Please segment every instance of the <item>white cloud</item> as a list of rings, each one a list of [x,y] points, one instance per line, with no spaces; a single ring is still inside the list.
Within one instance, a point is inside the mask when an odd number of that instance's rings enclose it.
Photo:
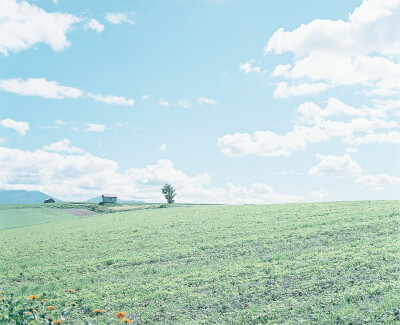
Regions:
[[[167,101],[163,99],[160,99],[158,103],[162,106],[166,106],[164,107],[169,106],[170,106],[170,103]]]
[[[150,95],[143,95],[141,98],[142,101],[144,101],[150,98]]]
[[[357,148],[351,147],[353,148],[347,148],[346,151],[348,153],[358,153],[359,151],[359,149]]]
[[[55,124],[60,125],[65,125],[69,123],[59,120],[55,120]]]
[[[323,199],[329,195],[331,194],[331,192],[327,190],[323,189],[319,189],[321,190],[312,191],[311,190],[310,195],[314,198],[318,200],[322,200]]]
[[[79,18],[69,14],[55,13],[49,13],[33,4],[26,1],[6,0],[0,0],[0,52],[6,55],[10,52],[18,52],[29,48],[37,44],[42,43],[48,44],[54,51],[61,51],[70,45],[66,34],[71,30],[73,25],[79,22]]]
[[[106,126],[102,124],[85,123],[86,129],[85,127],[84,131],[89,132],[104,132],[106,128]]]
[[[21,121],[17,121],[10,119],[5,119],[1,121],[0,120],[0,125],[4,127],[5,128],[9,128],[13,129],[19,134],[22,136],[24,136],[29,129],[29,125],[27,122]]]
[[[96,19],[91,19],[85,24],[85,28],[94,30],[98,33],[102,32],[104,29],[104,25],[100,24]]]
[[[162,144],[160,147],[160,151],[165,151],[167,147],[166,148],[166,144]]]
[[[390,176],[385,173],[381,173],[383,174],[373,175],[369,174],[357,177],[354,181],[354,182],[364,186],[373,187],[380,189],[382,186],[387,185],[400,185],[400,177]]]
[[[387,133],[378,133],[370,132],[366,135],[362,136],[353,136],[348,138],[344,140],[345,143],[353,145],[368,144],[373,143],[384,144],[382,143],[396,144],[400,144],[400,132],[396,131],[391,131]]]
[[[124,13],[107,13],[106,15],[106,19],[109,23],[114,24],[120,24],[124,23],[133,24],[134,22],[128,18],[128,14]]]
[[[4,143],[5,141],[6,143],[6,138],[0,138],[0,144]]]
[[[252,154],[260,156],[289,156],[294,152],[304,150],[311,144],[326,142],[334,138],[340,139],[343,143],[348,144],[379,143],[397,143],[399,136],[399,132],[393,131],[386,133],[374,133],[374,130],[380,130],[396,128],[400,126],[396,121],[391,121],[386,119],[386,113],[376,109],[372,109],[365,107],[360,109],[347,105],[336,99],[330,98],[325,110],[313,103],[304,103],[295,111],[300,114],[292,130],[283,135],[270,131],[255,131],[252,135],[248,133],[236,133],[226,135],[218,139],[218,146],[223,154],[230,157],[238,157]],[[349,121],[326,119],[333,116],[344,118],[352,117]]]
[[[261,73],[261,67],[259,66],[254,66],[255,61],[254,59],[247,62],[239,64],[240,71],[244,72],[244,74],[248,74],[252,72],[259,73]]]
[[[175,104],[177,105],[187,109],[190,108],[191,108],[192,105],[191,102],[185,99],[179,99],[177,103]]]
[[[82,91],[76,88],[61,86],[55,81],[48,81],[43,78],[30,78],[25,80],[14,78],[15,79],[0,80],[0,90],[9,92],[24,96],[37,96],[45,98],[61,99],[64,98],[74,98],[82,96]]]
[[[85,151],[82,149],[77,147],[71,146],[71,141],[68,139],[63,139],[63,140],[53,143],[49,145],[46,145],[41,148],[45,151],[52,152],[58,152],[77,153],[82,153]]]
[[[77,88],[62,86],[56,81],[49,81],[43,78],[30,78],[26,80],[15,78],[11,79],[5,80],[0,80],[0,90],[13,93],[24,96],[37,96],[45,98],[58,99],[71,98],[75,98],[83,96],[83,92]],[[103,102],[109,104],[114,104],[126,106],[134,106],[134,99],[126,99],[125,97],[112,95],[104,96],[100,94],[95,94],[87,93],[86,95],[97,102]]]
[[[121,96],[117,96],[111,95],[105,96],[98,94],[96,95],[89,93],[86,95],[90,98],[91,98],[97,102],[103,102],[109,104],[114,104],[126,106],[133,106],[134,104],[134,100],[132,99],[127,99]]]
[[[356,161],[352,160],[351,156],[345,154],[342,156],[329,155],[325,156],[326,155],[317,154],[316,156],[320,161],[316,166],[312,167],[309,171],[309,175],[320,176],[333,176],[338,177],[353,176],[361,174],[362,169]]]
[[[94,156],[89,153],[79,154],[58,153],[39,150],[33,152],[0,147],[0,184],[3,189],[19,189],[43,191],[55,197],[66,200],[82,200],[97,196],[105,192],[116,192],[121,198],[142,200],[148,202],[164,202],[160,189],[167,182],[173,184],[179,194],[176,198],[177,202],[218,203],[230,203],[234,204],[253,203],[297,202],[305,200],[300,196],[280,193],[272,187],[265,184],[257,183],[247,187],[242,187],[229,184],[225,187],[210,187],[211,177],[206,173],[189,176],[175,167],[170,160],[160,160],[155,164],[146,166],[142,168],[132,168],[125,170],[120,170],[119,164],[114,161]]]
[[[271,75],[275,77],[283,77],[287,79],[317,82],[322,81],[332,86],[361,84],[373,90],[365,92],[369,95],[389,96],[400,93],[400,85],[398,76],[400,71],[400,65],[397,58],[400,54],[400,36],[392,31],[400,29],[400,0],[365,0],[359,7],[355,9],[347,21],[339,20],[317,19],[292,31],[285,31],[281,28],[271,36],[264,50],[265,54],[271,53],[278,54],[289,52],[294,53],[294,64],[278,65]]]
[[[57,6],[58,4],[58,0],[52,0],[53,4]]]
[[[215,100],[210,98],[200,97],[198,99],[198,103],[201,105],[216,105],[218,102]]]
[[[293,85],[289,86],[287,82],[280,82],[272,95],[276,98],[287,98],[291,96],[315,95],[329,88],[329,85],[325,83],[301,83],[297,85]]]

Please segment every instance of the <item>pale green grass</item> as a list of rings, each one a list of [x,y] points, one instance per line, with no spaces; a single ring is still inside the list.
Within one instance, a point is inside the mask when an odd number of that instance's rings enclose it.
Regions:
[[[83,320],[94,319],[93,309],[106,309],[105,324],[117,324],[114,314],[122,310],[127,311],[137,324],[395,324],[399,322],[397,311],[400,307],[400,280],[399,237],[400,205],[398,201],[381,201],[261,206],[198,206],[143,210],[106,214],[87,218],[0,231],[2,249],[0,253],[0,291],[9,291],[20,286],[19,273],[24,272],[31,294],[47,293],[53,305],[59,308],[65,300],[66,289],[73,288],[83,300],[83,309],[75,314],[74,324],[82,324]]]
[[[0,230],[3,229],[19,227],[39,224],[57,222],[76,218],[76,217],[66,213],[60,209],[56,209],[48,207],[44,205],[0,205]]]

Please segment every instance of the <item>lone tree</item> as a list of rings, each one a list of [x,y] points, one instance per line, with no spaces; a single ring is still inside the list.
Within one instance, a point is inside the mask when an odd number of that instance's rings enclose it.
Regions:
[[[168,204],[172,204],[175,202],[174,199],[174,198],[177,194],[176,195],[175,190],[171,185],[171,184],[166,183],[162,189],[161,191],[168,203]]]

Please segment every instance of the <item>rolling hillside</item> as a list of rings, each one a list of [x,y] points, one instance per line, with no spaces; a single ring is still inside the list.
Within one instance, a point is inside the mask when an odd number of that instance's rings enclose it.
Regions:
[[[400,206],[399,201],[377,201],[260,206],[178,206],[162,209],[134,210],[0,231],[2,246],[0,253],[0,291],[7,292],[19,287],[19,273],[23,272],[31,294],[47,293],[49,300],[56,308],[63,308],[67,288],[73,288],[83,305],[72,314],[78,325],[85,320],[95,320],[93,309],[105,309],[104,319],[107,324],[118,324],[115,313],[124,309],[136,324],[345,324],[393,324],[399,322],[400,294],[399,224]],[[32,214],[29,206],[26,214]]]
[[[57,222],[75,218],[77,217],[65,212],[61,209],[57,209],[51,208],[43,204],[41,205],[21,205],[17,204],[15,205],[0,205],[0,230],[4,229],[28,226],[32,225]]]

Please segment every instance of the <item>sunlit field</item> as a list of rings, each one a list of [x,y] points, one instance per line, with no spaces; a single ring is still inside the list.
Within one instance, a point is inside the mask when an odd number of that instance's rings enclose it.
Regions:
[[[21,227],[21,216],[16,224],[19,228],[1,230],[0,275],[0,290],[5,294],[18,291],[21,286],[29,285],[24,296],[44,294],[56,311],[65,308],[74,300],[80,303],[65,319],[65,323],[74,324],[97,320],[94,310],[102,310],[99,320],[107,324],[119,323],[116,313],[122,311],[137,324],[211,324],[256,324],[265,323],[296,324],[300,323],[331,324],[360,324],[397,323],[400,304],[399,222],[400,206],[399,201],[378,201],[258,206],[178,206],[101,214],[84,218],[54,219],[54,215],[61,216],[64,212],[56,208],[49,207],[18,209],[25,215],[27,227]],[[49,223],[34,225],[32,220],[42,220],[35,211],[42,211],[44,219],[49,218]],[[16,216],[1,213],[2,224]],[[75,290],[72,298],[67,289]]]

